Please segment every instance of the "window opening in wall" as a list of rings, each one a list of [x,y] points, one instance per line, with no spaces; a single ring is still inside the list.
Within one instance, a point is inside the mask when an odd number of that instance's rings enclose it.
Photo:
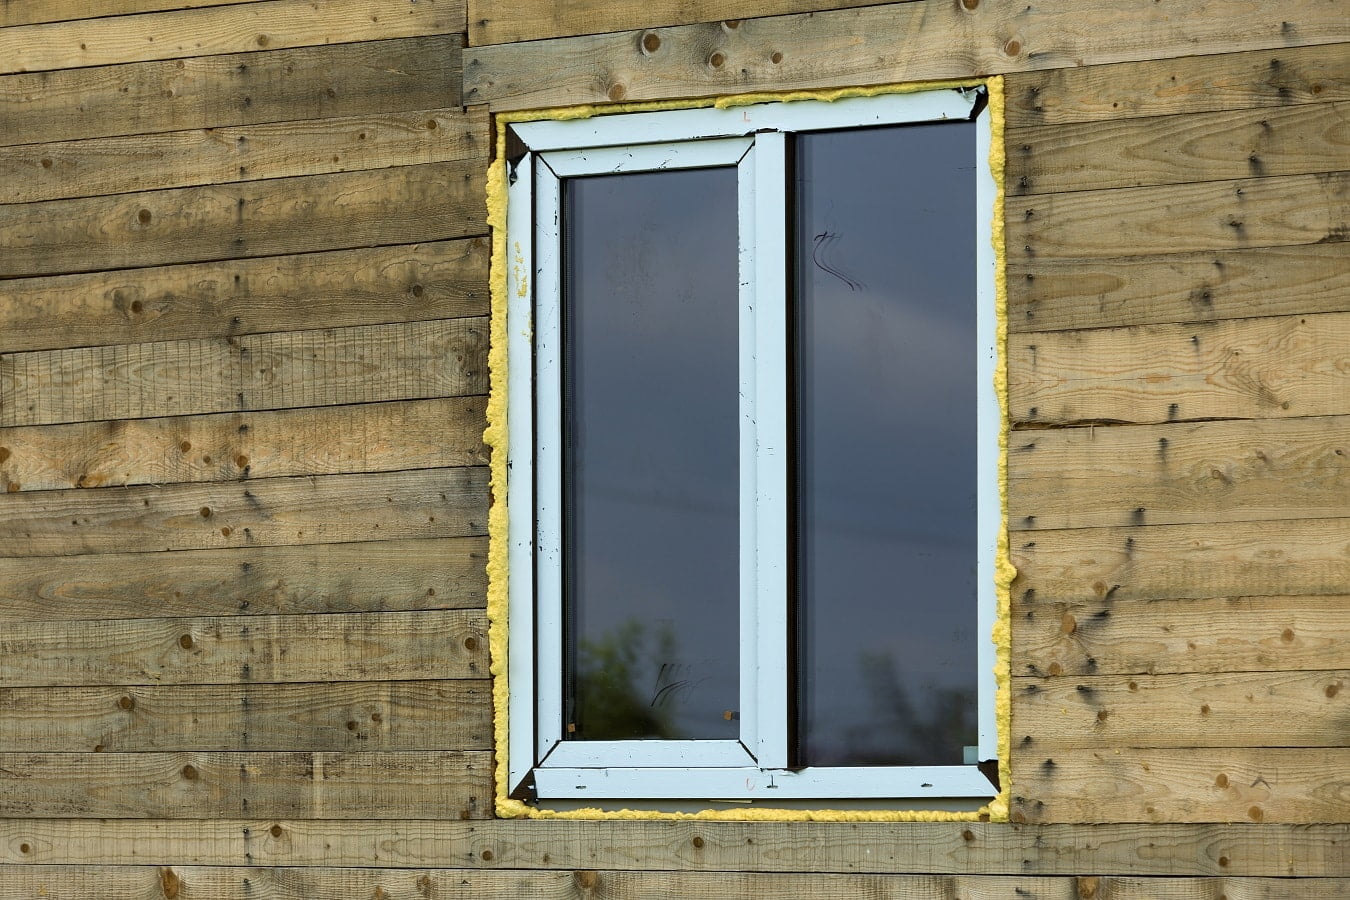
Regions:
[[[997,790],[977,765],[995,758],[993,556],[1001,520],[996,478],[999,407],[993,392],[993,255],[988,236],[994,196],[982,91],[961,89],[857,99],[643,113],[512,125],[518,155],[510,161],[508,240],[517,259],[510,296],[510,777],[515,797],[545,804],[664,801],[831,805],[901,801],[932,807],[973,808]]]

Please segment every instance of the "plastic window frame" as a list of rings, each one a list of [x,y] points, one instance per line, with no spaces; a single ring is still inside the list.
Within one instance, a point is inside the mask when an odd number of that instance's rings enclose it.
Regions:
[[[774,102],[727,109],[699,108],[512,124],[525,152],[508,162],[507,240],[514,263],[508,270],[508,432],[508,561],[511,587],[508,603],[508,774],[512,797],[528,800],[597,801],[727,800],[736,802],[820,800],[989,800],[997,791],[975,765],[788,769],[788,452],[787,267],[787,133],[975,117],[976,208],[973,212],[977,265],[978,435],[978,606],[979,760],[997,759],[993,630],[996,617],[994,553],[1002,520],[997,475],[1001,413],[995,390],[995,256],[990,239],[997,187],[989,167],[990,117],[977,102],[980,88],[959,88],[833,101]],[[740,546],[740,740],[730,741],[564,741],[562,732],[561,357],[561,181],[568,176],[718,166],[738,168],[741,433]]]

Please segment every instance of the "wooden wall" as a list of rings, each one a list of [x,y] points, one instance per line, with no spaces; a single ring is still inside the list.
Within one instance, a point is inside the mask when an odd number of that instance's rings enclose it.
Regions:
[[[984,0],[575,0],[5,0],[0,3],[0,660],[0,897],[524,897],[728,896],[1330,898],[1350,892],[1350,185],[1350,18],[1340,0],[1095,0],[1035,7]],[[1007,73],[1011,541],[1020,574],[1014,585],[1013,823],[960,825],[493,821],[484,611],[487,246],[482,192],[494,109]]]

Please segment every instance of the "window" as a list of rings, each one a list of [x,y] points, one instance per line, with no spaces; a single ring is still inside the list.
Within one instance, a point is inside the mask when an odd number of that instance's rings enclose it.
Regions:
[[[508,144],[509,348],[509,778],[514,797],[547,805],[628,806],[676,801],[821,806],[906,802],[929,808],[973,808],[996,791],[984,772],[995,755],[993,554],[1001,521],[997,485],[999,406],[994,391],[994,255],[988,238],[996,188],[988,169],[989,132],[983,89],[965,88],[861,98],[654,112],[514,124]]]

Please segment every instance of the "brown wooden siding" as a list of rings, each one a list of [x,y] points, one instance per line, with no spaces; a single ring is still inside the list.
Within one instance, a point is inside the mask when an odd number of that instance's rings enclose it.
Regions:
[[[0,7],[0,463],[0,897],[754,897],[1335,898],[1350,891],[1350,389],[1350,26],[1338,1],[1106,0],[1031,8],[982,0],[583,0],[9,0]],[[1013,560],[1013,822],[960,824],[494,821],[491,716],[485,616],[487,249],[483,194],[493,110],[984,75],[1006,73],[1010,379],[1009,514]]]

